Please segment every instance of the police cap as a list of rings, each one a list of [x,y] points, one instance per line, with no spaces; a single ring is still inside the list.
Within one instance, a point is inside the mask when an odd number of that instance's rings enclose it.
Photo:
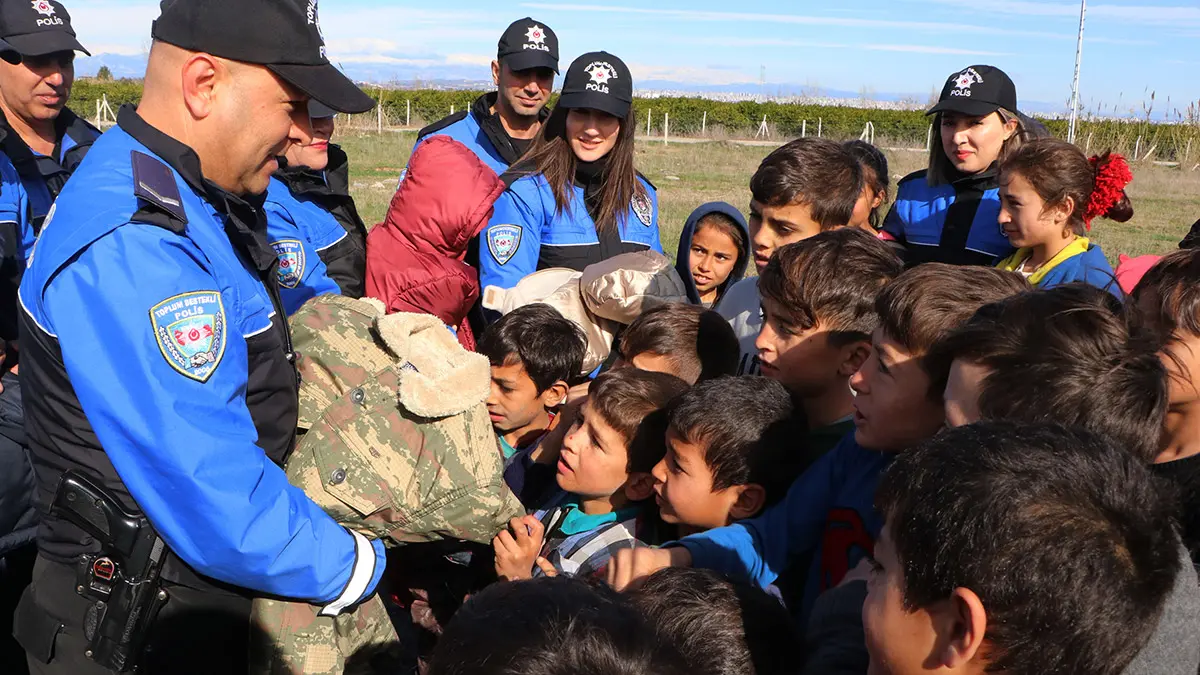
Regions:
[[[162,0],[160,17],[153,24],[152,35],[154,39],[191,51],[201,52],[240,62],[263,65],[312,98],[339,112],[350,113],[366,112],[374,106],[374,101],[330,63],[321,31],[316,0]]]
[[[599,110],[623,119],[627,115],[632,104],[633,86],[630,71],[620,59],[606,52],[590,52],[579,57],[569,66],[557,107],[566,108],[586,108]]]
[[[68,12],[62,4],[54,0],[1,0],[0,5],[0,35],[15,54],[34,57],[59,52],[70,52],[79,51],[90,56],[89,52],[77,41]],[[6,61],[17,63],[9,54],[2,54]]]
[[[519,71],[534,68],[547,68],[559,73],[559,45],[557,35],[542,22],[526,17],[511,24],[504,32],[498,44],[498,60],[514,71]]]
[[[983,65],[975,65],[949,75],[938,102],[925,114],[932,114],[942,112],[956,112],[973,116],[987,116],[1001,108],[1013,113],[1017,113],[1017,97],[1015,83],[1001,70],[993,66]]]

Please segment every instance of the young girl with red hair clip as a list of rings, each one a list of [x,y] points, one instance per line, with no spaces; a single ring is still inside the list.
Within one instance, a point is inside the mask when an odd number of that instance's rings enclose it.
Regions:
[[[1018,250],[998,264],[998,268],[1021,273],[1035,286],[1046,288],[1073,282],[1086,282],[1123,297],[1114,272],[1100,248],[1086,237],[1093,220],[1099,215],[1118,222],[1126,222],[1133,216],[1133,209],[1124,190],[1133,177],[1129,166],[1121,155],[1109,153],[1089,159],[1075,146],[1060,140],[1047,138],[1027,143],[1002,163],[1000,179],[1001,208],[998,222],[1003,232]]]

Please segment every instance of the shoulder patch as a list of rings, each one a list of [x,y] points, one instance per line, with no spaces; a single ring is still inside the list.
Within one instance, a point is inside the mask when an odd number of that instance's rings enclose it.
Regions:
[[[303,277],[306,262],[304,249],[301,241],[294,239],[285,239],[270,243],[276,253],[279,262],[278,269],[278,279],[281,286],[290,289],[295,289]]]
[[[636,190],[631,201],[631,207],[638,219],[647,227],[651,227],[653,223],[653,205],[648,196],[644,193]]]
[[[446,117],[423,128],[418,132],[417,139],[419,140],[425,137],[438,132],[453,124],[465,119],[469,113],[469,109],[464,109]]]
[[[138,198],[161,210],[178,222],[186,224],[187,219],[179,189],[172,172],[168,166],[156,158],[133,149],[131,153],[135,194]]]
[[[519,225],[505,224],[492,226],[488,228],[486,237],[489,251],[498,264],[503,265],[510,261],[519,248],[523,234],[523,230]]]
[[[184,293],[170,297],[153,306],[149,312],[150,319],[160,351],[170,366],[182,375],[202,383],[208,380],[223,358],[227,340],[226,316],[220,292],[213,290]]]

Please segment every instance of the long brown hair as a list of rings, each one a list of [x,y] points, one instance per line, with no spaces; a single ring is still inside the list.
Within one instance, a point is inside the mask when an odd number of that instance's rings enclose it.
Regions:
[[[951,182],[951,176],[955,175],[955,170],[940,139],[940,130],[943,117],[943,113],[937,113],[934,118],[933,125],[935,134],[930,143],[929,161],[927,175],[927,182],[931,187]],[[1025,143],[1031,141],[1035,137],[1018,115],[1005,109],[1001,108],[996,111],[1004,125],[1013,120],[1017,121],[1017,130],[1003,144],[997,161],[1001,163],[1020,148]]]
[[[600,201],[595,225],[598,233],[618,229],[629,216],[630,205],[635,196],[648,197],[634,166],[634,132],[637,127],[635,110],[631,106],[627,116],[620,123],[617,142],[607,156],[607,169],[600,190]],[[556,214],[570,211],[577,164],[577,159],[566,136],[566,119],[570,109],[556,107],[543,125],[542,131],[521,161],[519,171],[524,174],[542,174],[552,190],[556,205]]]

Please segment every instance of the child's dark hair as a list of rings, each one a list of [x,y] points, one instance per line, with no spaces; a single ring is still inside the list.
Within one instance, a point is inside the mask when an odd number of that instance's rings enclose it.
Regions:
[[[488,358],[492,366],[508,366],[520,362],[540,394],[560,380],[570,384],[577,379],[582,368],[586,340],[577,325],[565,318],[549,305],[536,303],[520,307],[505,315],[487,328],[479,342],[478,351]]]
[[[805,468],[799,459],[808,454],[796,449],[796,439],[805,436],[805,426],[796,419],[793,403],[787,390],[775,380],[759,377],[723,377],[698,384],[678,398],[670,407],[668,427],[685,442],[703,447],[705,463],[712,472],[714,491],[740,485],[757,484],[764,487],[768,505],[781,499],[796,476]]]
[[[1121,674],[1150,638],[1181,568],[1180,545],[1172,524],[1171,502],[1139,460],[1102,435],[1057,425],[987,422],[948,430],[912,450],[899,454],[883,477],[875,499],[903,571],[903,601],[910,610],[940,603],[961,587],[974,591],[987,611],[987,671],[1015,673],[1085,673],[1111,675]]]
[[[989,369],[980,386],[978,408],[983,419],[1059,423],[1106,435],[1149,464],[1157,454],[1168,403],[1167,373],[1152,347],[1130,339],[1120,302],[1107,292],[1086,284],[1071,284],[1022,294],[982,307],[972,319],[934,347],[927,359],[943,387],[951,364],[956,359]]]
[[[761,163],[749,183],[753,199],[763,205],[776,207],[799,203],[809,205],[812,219],[824,230],[845,226],[852,217],[854,206],[862,190],[863,183],[862,170],[858,161],[836,142],[815,138],[800,138],[792,141],[773,151]]]
[[[1077,146],[1055,138],[1042,138],[1025,143],[1001,164],[1001,181],[1014,174],[1022,176],[1048,206],[1064,203],[1069,197],[1075,206],[1067,224],[1076,235],[1083,236],[1088,229],[1085,220],[1090,199],[1097,184],[1097,177],[1112,161],[1119,161],[1107,151],[1093,164]],[[1117,222],[1126,222],[1133,217],[1133,207],[1122,189],[1119,199],[1100,215]]]
[[[992,268],[969,266],[956,266],[940,263],[928,263],[905,271],[879,293],[875,303],[883,332],[911,354],[923,358],[922,367],[932,378],[936,373],[925,359],[932,347],[970,319],[980,307],[1029,290],[1031,286],[1020,275]],[[931,383],[929,394],[931,400],[941,400],[944,389],[936,380]]]
[[[1179,334],[1200,337],[1200,248],[1177,250],[1165,256],[1146,272],[1133,291],[1132,296],[1126,307],[1130,314],[1132,329],[1141,337],[1151,340],[1161,350],[1176,340]]]
[[[593,381],[589,389],[588,404],[590,410],[597,414],[626,440],[628,449],[628,472],[649,472],[665,455],[666,409],[671,401],[688,390],[688,383],[672,375],[629,368],[623,368],[602,374]]]
[[[890,180],[888,162],[884,153],[876,146],[865,141],[856,139],[842,143],[845,150],[858,161],[863,169],[863,178],[865,186],[870,188],[876,196],[883,196],[880,206],[873,208],[869,217],[869,222],[872,227],[878,230],[881,226],[881,219],[880,212],[884,204],[888,201]]]
[[[822,232],[808,239],[781,247],[771,258],[759,280],[759,296],[779,304],[787,323],[807,331],[820,324],[829,331],[836,344],[867,340],[878,324],[875,300],[882,288],[903,272],[903,262],[884,242],[862,230],[844,228]]]
[[[732,217],[719,211],[712,211],[701,217],[696,223],[694,230],[695,234],[705,228],[712,228],[728,236],[734,244],[739,257],[744,255],[747,249],[746,232]]]
[[[629,593],[631,603],[665,642],[673,645],[686,661],[691,675],[737,675],[799,672],[805,654],[797,647],[803,643],[802,634],[789,613],[778,600],[756,586],[730,580],[710,570],[687,568],[667,568],[648,577],[643,584]]]
[[[690,384],[700,381],[736,373],[739,351],[737,336],[726,320],[713,310],[685,303],[665,303],[647,310],[631,323],[620,336],[619,352],[627,361],[640,354],[652,354],[664,357],[670,362],[675,373]]]
[[[430,663],[429,675],[567,675],[610,673],[634,673],[650,675],[684,675],[686,666],[674,647],[659,639],[640,611],[610,588],[567,575],[493,584],[473,596],[457,611],[439,640]]]

